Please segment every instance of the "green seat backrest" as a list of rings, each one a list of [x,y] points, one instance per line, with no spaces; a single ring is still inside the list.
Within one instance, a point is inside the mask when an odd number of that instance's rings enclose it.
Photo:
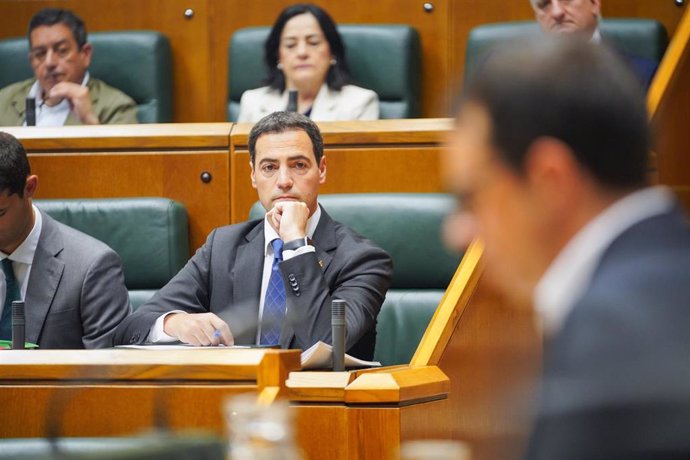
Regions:
[[[226,443],[218,437],[207,435],[157,435],[123,437],[63,438],[50,439],[44,438],[12,438],[0,439],[0,460],[10,459],[17,460],[40,460],[44,459],[85,460],[89,459],[110,460],[221,460],[225,458]]]
[[[418,117],[420,113],[420,75],[421,69],[419,36],[417,30],[407,25],[341,25],[337,27],[343,39],[346,52],[346,59],[356,85],[373,90],[378,94],[380,102],[380,117],[389,119]],[[267,75],[263,58],[265,41],[271,28],[268,27],[251,27],[237,30],[231,38],[228,50],[229,61],[228,76],[228,120],[237,121],[240,99],[245,90],[261,87]]]
[[[94,49],[92,61],[89,71],[91,75],[124,92],[136,102],[138,110],[137,117],[141,123],[160,123],[172,121],[172,74],[170,44],[166,36],[156,31],[114,31],[89,33],[88,39]],[[0,89],[12,83],[32,77],[33,73],[28,62],[28,43],[25,37],[0,40]]]
[[[58,221],[94,237],[104,242],[120,255],[122,260],[126,283],[134,309],[150,298],[157,290],[168,282],[183,266],[189,258],[188,219],[186,210],[182,204],[165,198],[120,198],[116,199],[62,199],[34,200],[36,206]]]
[[[659,62],[663,56],[668,43],[667,33],[663,25],[656,20],[644,19],[603,19],[600,28],[603,38],[611,42],[621,49],[633,55]],[[466,82],[482,61],[484,55],[489,49],[498,44],[512,40],[540,36],[541,32],[535,21],[517,21],[513,22],[499,23],[481,25],[471,30],[468,39],[464,74]]]
[[[451,254],[444,248],[441,238],[441,227],[444,217],[454,209],[456,203],[450,196],[442,194],[403,194],[351,194],[319,195],[319,201],[332,218],[348,226],[377,244],[389,253],[393,261],[394,272],[392,286],[387,295],[378,319],[375,359],[385,365],[400,364],[409,362],[461,259],[461,255]],[[250,213],[250,218],[260,218],[263,214],[263,208],[256,202]]]

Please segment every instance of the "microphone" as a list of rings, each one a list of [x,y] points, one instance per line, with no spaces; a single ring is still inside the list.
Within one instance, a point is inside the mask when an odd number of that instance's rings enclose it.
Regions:
[[[291,112],[297,112],[298,108],[298,91],[296,90],[289,90],[288,105],[286,111]]]
[[[25,349],[25,313],[24,309],[25,305],[23,301],[13,301],[12,304],[11,320],[12,336],[12,349]]]
[[[346,301],[341,299],[332,299],[332,316],[331,320],[332,328],[332,342],[333,364],[333,371],[339,372],[345,370],[344,358],[345,354],[345,347],[346,325],[345,321]]]
[[[25,101],[26,101],[26,108],[25,112],[26,118],[26,126],[36,126],[36,109],[35,98],[31,97],[27,97]]]

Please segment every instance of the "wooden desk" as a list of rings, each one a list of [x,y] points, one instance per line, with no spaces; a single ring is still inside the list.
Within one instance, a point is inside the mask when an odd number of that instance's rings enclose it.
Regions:
[[[202,429],[224,435],[225,425],[221,411],[223,402],[229,396],[247,392],[267,393],[272,397],[284,391],[284,382],[289,372],[300,368],[299,350],[201,349],[166,351],[109,349],[105,350],[0,350],[0,403],[1,411],[0,437],[43,437],[50,433],[68,436],[108,436],[140,433],[162,423],[173,429]]]
[[[413,192],[440,192],[444,190],[440,172],[440,156],[449,133],[453,127],[453,119],[416,119],[406,120],[353,121],[349,122],[318,122],[324,139],[324,152],[327,162],[327,181],[320,189],[320,193]],[[252,204],[257,201],[257,195],[250,182],[249,153],[247,143],[251,124],[241,123],[234,125],[230,139],[231,168],[231,222],[236,223],[247,219]]]
[[[174,124],[86,126],[51,128],[2,128],[19,138],[27,150],[33,173],[39,176],[38,198],[89,198],[153,196],[171,198],[184,204],[189,214],[190,246],[192,252],[202,244],[212,229],[229,223],[230,207],[229,137],[232,123],[209,123],[205,124]],[[211,177],[210,182],[204,182],[200,176],[207,171]]]

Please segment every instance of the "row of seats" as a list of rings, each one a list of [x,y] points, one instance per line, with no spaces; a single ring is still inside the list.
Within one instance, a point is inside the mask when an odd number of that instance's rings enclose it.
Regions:
[[[414,118],[420,116],[420,83],[421,59],[419,34],[414,28],[403,25],[340,25],[338,29],[345,43],[348,64],[357,83],[379,94],[381,118]],[[140,123],[173,122],[171,49],[167,37],[157,32],[147,31],[122,31],[118,32],[94,32],[88,37],[94,48],[91,71],[94,76],[130,95],[138,105]],[[227,119],[234,122],[238,116],[240,97],[245,90],[262,86],[262,77],[265,73],[262,57],[264,43],[269,31],[269,27],[255,27],[237,30],[232,36],[228,50],[228,86]],[[659,61],[663,55],[667,44],[666,30],[658,21],[633,19],[611,19],[602,21],[602,33],[618,47],[635,55]],[[465,66],[465,80],[473,72],[488,49],[503,41],[535,35],[540,32],[533,21],[482,25],[472,30],[468,41]],[[0,60],[3,64],[0,74],[0,87],[31,77],[32,73],[28,63],[28,45],[25,37],[0,40]]]
[[[339,194],[319,196],[319,200],[333,218],[344,223],[379,245],[392,256],[394,267],[394,279],[379,316],[375,359],[386,365],[408,363],[460,261],[460,256],[448,253],[440,241],[440,230],[443,219],[454,208],[454,199],[444,194]],[[118,199],[48,200],[34,200],[37,206],[57,220],[102,240],[116,251],[122,258],[126,283],[134,309],[143,303],[179,271],[189,257],[187,213],[183,206],[171,200],[160,198],[122,198]],[[263,217],[263,209],[257,202],[252,209],[250,219]]]

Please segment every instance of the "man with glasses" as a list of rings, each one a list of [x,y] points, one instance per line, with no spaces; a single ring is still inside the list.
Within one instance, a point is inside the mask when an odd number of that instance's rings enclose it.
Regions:
[[[26,98],[35,98],[35,122],[37,126],[55,126],[85,124],[126,124],[137,123],[136,106],[133,100],[120,91],[89,75],[88,68],[91,62],[93,48],[88,42],[84,22],[70,10],[48,8],[40,11],[30,21],[28,35],[30,48],[29,59],[35,77],[27,80],[10,85],[0,91],[0,126],[15,126],[26,124]]]
[[[530,0],[535,13],[535,17],[544,33],[557,35],[568,34],[579,36],[597,43],[602,42],[602,35],[599,28],[601,17],[601,0]],[[625,59],[644,88],[648,88],[657,69],[658,63],[642,57],[633,55],[623,50],[617,49],[618,53]],[[606,42],[606,37],[603,37],[603,42]]]

